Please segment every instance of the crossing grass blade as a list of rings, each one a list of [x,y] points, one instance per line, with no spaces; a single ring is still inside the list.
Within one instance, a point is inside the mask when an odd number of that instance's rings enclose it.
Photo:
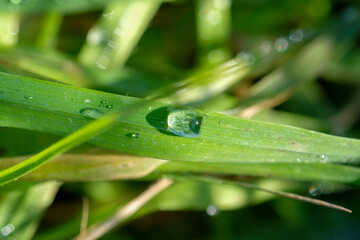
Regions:
[[[4,170],[0,171],[0,186],[15,180],[24,175],[32,171],[53,158],[69,150],[70,149],[79,145],[95,135],[98,134],[106,128],[110,126],[110,124],[114,122],[118,116],[118,114],[111,114],[101,118],[96,121],[90,123],[84,127],[78,130],[66,137],[56,143],[30,158],[20,163],[10,167]]]

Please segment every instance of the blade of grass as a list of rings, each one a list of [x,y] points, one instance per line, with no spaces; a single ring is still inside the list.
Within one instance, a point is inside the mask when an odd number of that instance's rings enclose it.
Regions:
[[[98,24],[97,24],[88,32],[87,42],[83,47],[79,55],[79,61],[82,63],[91,67],[96,67],[102,70],[110,68],[121,68],[126,61],[157,10],[161,3],[161,0],[153,1],[114,1],[109,4]],[[109,83],[100,82],[104,85]]]
[[[56,43],[56,40],[59,29],[60,29],[63,17],[61,14],[54,12],[51,12],[47,13],[43,16],[42,27],[40,31],[39,35],[37,39],[36,46],[41,49],[50,49],[54,47]]]
[[[299,157],[303,163],[360,162],[360,140],[337,137],[298,128],[237,118],[215,113],[207,113],[188,108],[190,112],[195,111],[204,116],[199,137],[183,137],[172,134],[167,127],[167,119],[173,107],[162,103],[78,88],[0,73],[0,84],[1,88],[0,101],[0,126],[23,128],[51,133],[64,136],[90,121],[82,112],[89,109],[100,114],[115,111],[121,111],[131,106],[139,106],[128,113],[116,122],[111,131],[91,140],[90,143],[103,147],[161,159],[198,162],[238,163],[243,162],[296,162]],[[22,92],[18,91],[20,85]]]

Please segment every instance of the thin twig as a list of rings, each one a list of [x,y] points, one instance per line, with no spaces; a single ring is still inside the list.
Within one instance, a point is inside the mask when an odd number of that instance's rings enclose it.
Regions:
[[[82,215],[80,229],[80,233],[78,237],[77,236],[77,240],[84,240],[86,235],[87,229],[88,218],[89,212],[89,202],[87,197],[83,197],[83,204]]]
[[[113,216],[103,222],[95,224],[89,228],[85,237],[84,236],[84,240],[91,240],[99,238],[131,216],[155,196],[161,192],[173,183],[173,181],[169,179],[162,179],[157,182],[151,186],[137,197],[123,207],[119,208]]]

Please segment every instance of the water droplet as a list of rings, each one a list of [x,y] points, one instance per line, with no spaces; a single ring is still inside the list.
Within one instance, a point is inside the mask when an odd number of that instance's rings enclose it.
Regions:
[[[213,205],[209,205],[206,209],[206,211],[208,215],[213,217],[214,216],[218,215],[219,212],[217,208]]]
[[[89,99],[85,99],[84,102],[86,103],[90,103],[92,101]]]
[[[170,112],[167,119],[168,129],[168,130],[176,135],[186,137],[196,137],[200,135],[200,131],[202,123],[204,116],[201,112],[188,108],[176,107],[170,109]]]
[[[319,196],[322,192],[321,188],[322,190],[322,188],[321,184],[316,184],[318,185],[311,185],[308,190],[310,195],[313,196]]]
[[[301,162],[301,159],[299,158],[296,159],[297,162]]]
[[[284,38],[280,38],[276,40],[274,44],[274,47],[277,52],[285,52],[287,49],[289,45],[287,40]]]
[[[298,42],[302,41],[304,36],[304,31],[303,33],[302,29],[295,29],[291,31],[290,31],[289,35],[289,39],[293,42]]]
[[[109,103],[105,100],[99,102],[102,104],[106,104]]]
[[[224,124],[224,121],[219,121],[219,124],[222,125]]]
[[[140,136],[140,134],[138,133],[132,133],[130,136],[133,138],[139,138]]]
[[[97,45],[106,43],[109,39],[110,38],[110,34],[108,31],[100,29],[99,27],[94,27],[96,28],[92,28],[88,33],[87,38],[87,43],[90,45],[96,46]]]
[[[106,108],[111,109],[115,106],[112,105],[107,105]]]
[[[152,109],[151,105],[148,109],[151,111]]]
[[[80,110],[80,114],[81,114],[85,117],[91,119],[96,119],[101,117],[105,114],[104,113],[96,109],[92,108],[84,108]]]
[[[321,161],[319,162],[323,163],[326,163],[328,159],[325,155],[321,155]]]
[[[25,95],[24,98],[30,100],[34,98],[31,96]]]

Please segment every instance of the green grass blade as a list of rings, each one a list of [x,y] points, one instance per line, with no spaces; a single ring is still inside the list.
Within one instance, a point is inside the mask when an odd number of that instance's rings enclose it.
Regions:
[[[121,111],[132,106],[139,106],[128,113],[116,122],[111,131],[89,141],[98,146],[161,159],[200,162],[238,163],[243,162],[296,162],[311,163],[350,162],[357,163],[360,159],[360,141],[355,139],[343,138],[298,128],[232,117],[215,113],[207,113],[189,108],[188,112],[203,115],[200,133],[195,137],[184,137],[175,135],[168,130],[167,123],[169,113],[173,112],[173,107],[162,103],[78,88],[0,73],[0,80],[1,93],[0,98],[0,126],[23,128],[61,135],[66,135],[91,121],[81,112],[85,109],[89,109],[99,114],[104,114],[113,111]],[[21,87],[22,91],[17,90]]]
[[[96,121],[90,123],[84,127],[78,130],[49,147],[36,155],[22,162],[4,170],[0,171],[0,185],[3,185],[17,179],[22,176],[32,171],[53,158],[85,142],[92,137],[108,128],[110,124],[114,122],[119,115],[113,114],[102,117]]]
[[[80,62],[91,67],[96,67],[102,70],[113,68],[121,68],[129,57],[133,49],[139,40],[161,3],[161,1],[114,1],[108,5],[98,24],[97,24],[88,32],[87,41],[80,52],[79,59]]]
[[[36,45],[41,49],[50,49],[55,46],[57,36],[62,23],[63,17],[62,15],[55,12],[49,12],[44,15],[43,18],[42,26],[41,30],[37,39]]]

